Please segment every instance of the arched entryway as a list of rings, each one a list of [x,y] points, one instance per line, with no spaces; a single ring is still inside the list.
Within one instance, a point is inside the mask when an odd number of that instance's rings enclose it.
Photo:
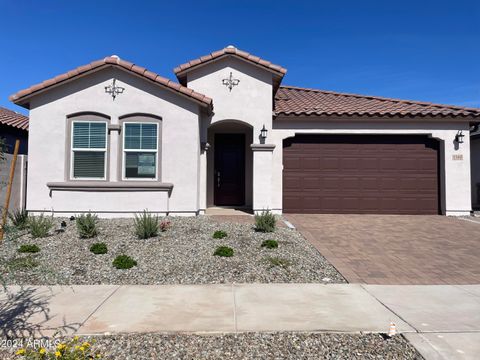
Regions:
[[[213,123],[208,129],[208,142],[210,146],[207,159],[207,207],[227,207],[243,209],[251,209],[252,205],[253,169],[253,158],[252,151],[250,147],[253,141],[253,128],[249,125],[240,121],[230,120]]]

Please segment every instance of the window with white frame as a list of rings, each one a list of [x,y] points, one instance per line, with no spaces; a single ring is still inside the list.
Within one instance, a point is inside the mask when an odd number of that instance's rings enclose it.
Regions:
[[[107,134],[107,123],[102,121],[72,121],[72,137],[71,148],[72,152],[71,161],[71,177],[75,179],[106,179]]]
[[[157,179],[158,147],[158,123],[144,122],[124,122],[123,131],[124,136],[123,141],[123,179]]]

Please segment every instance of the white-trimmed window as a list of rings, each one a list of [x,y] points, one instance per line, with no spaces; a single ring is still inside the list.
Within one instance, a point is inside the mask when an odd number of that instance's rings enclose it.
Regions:
[[[158,152],[158,123],[150,122],[125,122],[123,125],[123,179],[144,179],[157,180]]]
[[[72,121],[72,137],[71,148],[72,152],[71,159],[71,178],[76,179],[91,179],[102,180],[106,179],[106,167],[107,163],[106,159],[107,145],[107,122],[99,121],[82,121]]]

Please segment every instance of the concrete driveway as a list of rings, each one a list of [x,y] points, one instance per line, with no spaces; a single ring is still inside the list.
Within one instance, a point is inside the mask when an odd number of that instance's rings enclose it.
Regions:
[[[480,284],[480,219],[476,218],[463,219],[443,216],[367,215],[320,215],[290,214],[285,216],[343,275],[351,283],[380,284],[390,285],[399,284]]]

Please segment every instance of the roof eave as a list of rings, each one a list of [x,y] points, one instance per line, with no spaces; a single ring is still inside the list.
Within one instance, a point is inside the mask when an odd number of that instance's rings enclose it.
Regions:
[[[418,121],[419,118],[425,121],[440,121],[444,122],[449,121],[476,123],[480,123],[480,115],[441,115],[413,114],[409,115],[401,114],[362,114],[340,113],[331,114],[313,113],[308,113],[304,112],[300,113],[284,112],[274,112],[273,115],[274,119],[282,119],[305,118],[313,120],[315,118],[355,121],[356,120],[363,121],[367,118],[374,121],[385,121],[386,119],[393,120],[399,120],[403,121],[408,120]]]
[[[196,103],[209,112],[213,111],[213,100],[201,94],[194,92],[197,95],[203,96],[205,100],[200,100],[193,96],[153,80],[121,65],[114,63],[108,63],[108,62],[99,66],[87,70],[83,72],[50,84],[41,86],[43,84],[47,84],[54,79],[47,80],[39,84],[32,86],[34,87],[39,86],[39,89],[31,92],[23,96],[17,96],[18,93],[9,96],[9,100],[18,105],[28,109],[30,108],[30,104],[29,100],[35,96],[78,79],[92,74],[93,73],[100,71],[109,67],[113,67],[129,73],[137,77],[161,87],[171,92],[181,96]],[[19,92],[25,91],[23,90]]]
[[[269,72],[280,79],[279,84],[287,72],[287,69],[281,68],[284,71],[277,71],[273,69],[245,58],[234,53],[226,53],[219,56],[211,59],[191,66],[183,70],[178,67],[174,68],[174,72],[176,76],[180,83],[184,85],[185,83],[187,73],[223,59],[227,57],[234,57],[247,63],[256,66],[256,67]]]

